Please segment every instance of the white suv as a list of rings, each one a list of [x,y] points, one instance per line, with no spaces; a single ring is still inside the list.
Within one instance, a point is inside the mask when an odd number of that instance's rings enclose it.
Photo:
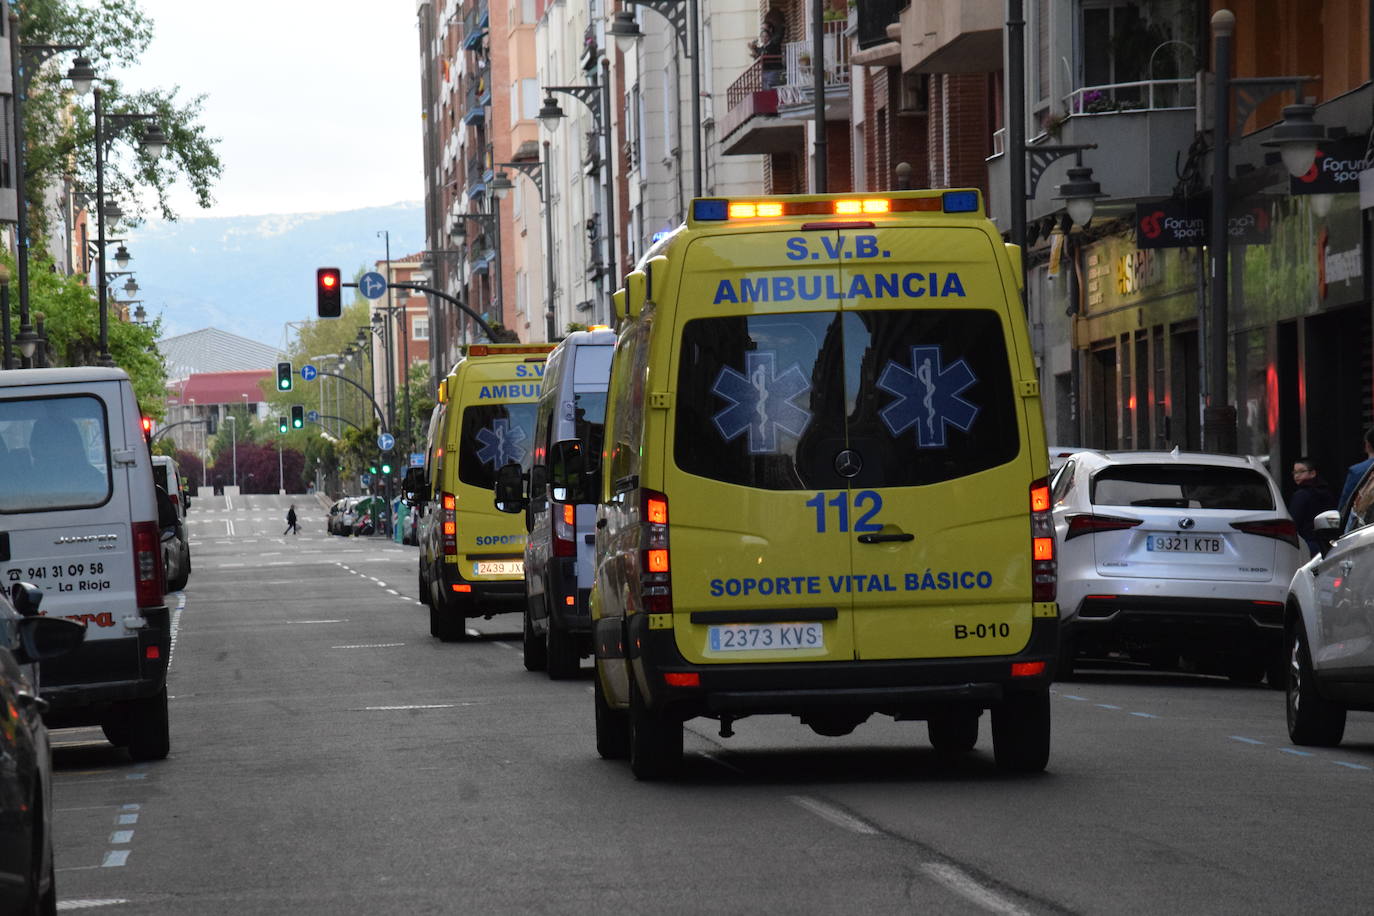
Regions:
[[[1068,458],[1053,481],[1051,495],[1059,549],[1059,599],[1061,614],[1061,677],[1070,674],[1077,657],[1124,653],[1132,659],[1171,668],[1181,658],[1201,671],[1226,674],[1239,681],[1256,682],[1267,675],[1274,688],[1283,684],[1282,619],[1288,584],[1306,554],[1275,481],[1256,458],[1180,452],[1078,452]]]

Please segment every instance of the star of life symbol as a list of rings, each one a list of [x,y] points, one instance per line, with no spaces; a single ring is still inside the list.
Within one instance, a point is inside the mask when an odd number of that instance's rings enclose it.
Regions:
[[[912,346],[911,369],[894,361],[888,361],[877,382],[878,387],[898,398],[880,411],[881,418],[894,438],[915,425],[918,448],[944,448],[947,444],[947,425],[969,432],[979,411],[978,407],[961,397],[962,393],[978,380],[962,357],[948,366],[943,365],[942,346]]]
[[[480,461],[497,469],[509,463],[521,463],[527,451],[521,444],[527,437],[525,430],[518,426],[512,426],[508,419],[495,419],[491,425],[478,431],[476,438],[481,447],[477,454]]]
[[[810,423],[811,412],[793,403],[811,390],[811,386],[796,363],[779,375],[775,372],[776,351],[758,351],[746,354],[744,374],[729,366],[722,368],[712,387],[712,393],[731,403],[713,416],[712,421],[725,441],[732,441],[747,432],[748,451],[752,454],[777,453],[779,431],[798,438]]]

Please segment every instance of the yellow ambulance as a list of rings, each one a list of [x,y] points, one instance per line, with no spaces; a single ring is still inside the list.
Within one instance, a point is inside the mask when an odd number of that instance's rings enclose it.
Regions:
[[[597,749],[605,757],[628,757],[637,778],[664,777],[681,762],[685,721],[713,717],[727,738],[736,720],[755,714],[790,714],[821,735],[843,736],[874,714],[927,722],[930,742],[940,751],[968,752],[977,744],[982,711],[989,710],[995,762],[1004,770],[1031,773],[1047,766],[1050,734],[1049,688],[1057,646],[1056,567],[1041,400],[1019,288],[1020,250],[1004,245],[975,190],[694,200],[685,226],[654,246],[615,297],[621,324],[608,392],[592,608]]]
[[[430,427],[420,501],[424,516],[419,527],[419,583],[422,600],[429,605],[431,635],[445,641],[464,639],[467,619],[523,610],[526,602],[523,569],[526,534],[521,518],[497,510],[492,500],[497,471],[510,462],[528,469],[533,453],[533,426],[547,356],[554,344],[472,344],[440,387],[440,397]]]

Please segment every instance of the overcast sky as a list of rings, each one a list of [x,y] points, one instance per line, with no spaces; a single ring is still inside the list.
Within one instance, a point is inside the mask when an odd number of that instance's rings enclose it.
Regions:
[[[338,211],[421,200],[423,192],[419,44],[414,0],[282,0],[262,5],[212,5],[184,0],[138,0],[153,24],[155,37],[137,69],[121,71],[119,78],[131,89],[180,87],[179,99],[206,95],[201,119],[210,135],[218,138],[224,172],[214,191],[214,209],[200,210],[187,190],[179,189],[173,204],[183,217]]]

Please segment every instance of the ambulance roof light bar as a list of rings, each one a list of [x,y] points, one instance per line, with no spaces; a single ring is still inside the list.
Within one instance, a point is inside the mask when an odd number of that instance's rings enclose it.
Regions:
[[[934,212],[979,214],[982,210],[977,190],[956,190],[908,195],[874,196],[850,195],[808,195],[760,200],[735,200],[723,198],[702,198],[694,200],[692,206],[692,219],[696,222],[749,220],[803,216],[867,216],[906,212]]]

